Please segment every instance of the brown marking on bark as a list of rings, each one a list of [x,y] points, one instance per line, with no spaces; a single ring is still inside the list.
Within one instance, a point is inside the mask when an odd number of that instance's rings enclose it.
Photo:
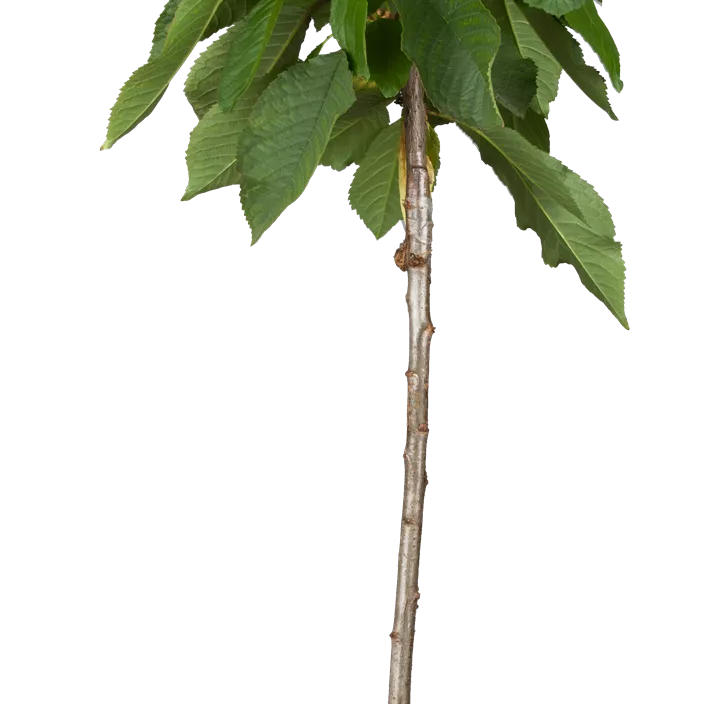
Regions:
[[[407,271],[406,253],[407,249],[406,244],[406,240],[404,240],[399,246],[394,255],[394,261],[397,267],[403,271]]]

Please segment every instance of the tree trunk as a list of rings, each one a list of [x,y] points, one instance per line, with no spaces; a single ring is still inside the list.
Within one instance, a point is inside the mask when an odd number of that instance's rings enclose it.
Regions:
[[[432,216],[429,175],[426,151],[427,124],[422,83],[416,67],[412,67],[410,77],[403,94],[406,161],[406,237],[395,258],[398,265],[408,273],[407,303],[409,316],[409,366],[406,374],[408,382],[407,433],[404,455],[405,477],[395,612],[392,640],[389,695],[389,704],[410,704],[411,675],[416,613],[419,598],[418,579],[424,498],[426,483],[426,449],[428,433],[428,391],[430,343],[434,329],[431,322],[429,302]]]

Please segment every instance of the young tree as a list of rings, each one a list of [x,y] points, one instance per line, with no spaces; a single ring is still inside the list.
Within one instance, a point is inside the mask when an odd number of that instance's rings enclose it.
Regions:
[[[185,84],[186,95],[200,121],[191,134],[187,154],[189,181],[183,200],[217,188],[236,185],[254,243],[302,193],[319,163],[340,170],[358,164],[349,193],[350,204],[374,235],[379,239],[404,217],[406,233],[394,261],[408,276],[409,343],[407,434],[404,456],[405,480],[396,601],[392,641],[389,704],[409,703],[425,485],[430,341],[434,331],[429,306],[432,217],[431,193],[440,166],[436,126],[455,123],[515,198],[517,226],[535,230],[541,239],[543,261],[549,265],[572,264],[585,287],[604,303],[624,327],[624,266],[609,210],[591,186],[549,154],[548,114],[562,71],[614,120],[604,78],[586,63],[572,29],[597,53],[617,92],[621,90],[619,53],[592,0],[391,0],[379,4],[362,0],[169,0],[156,23],[149,61],[130,77],[113,108],[103,149],[110,148],[150,114],[197,43],[229,27],[195,62]],[[298,54],[311,21],[319,28],[329,23],[341,50],[323,54],[323,43],[301,61]],[[403,118],[389,125],[388,105],[395,100],[403,105]]]

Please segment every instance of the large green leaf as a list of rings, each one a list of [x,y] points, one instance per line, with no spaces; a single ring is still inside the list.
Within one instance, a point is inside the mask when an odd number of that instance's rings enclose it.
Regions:
[[[222,29],[230,26],[244,17],[249,10],[253,7],[255,0],[223,0],[220,4],[214,15],[203,34],[202,39],[206,39]]]
[[[150,114],[161,98],[173,78],[204,33],[222,0],[182,0],[170,25],[162,52],[159,57],[150,61],[135,72],[123,87],[111,113],[106,140],[101,149],[108,149],[118,140],[133,129]]]
[[[367,79],[369,78],[369,70],[366,52],[366,20],[369,12],[368,0],[331,0],[330,21],[334,37],[338,43],[349,55],[354,73]]]
[[[399,195],[399,148],[401,137],[402,120],[398,120],[381,131],[369,148],[355,173],[349,192],[349,202],[365,224],[378,240],[385,235],[402,217]]]
[[[523,58],[514,44],[502,34],[502,42],[492,68],[492,76],[495,95],[498,103],[506,108],[518,117],[523,117],[531,105],[537,93],[537,68],[533,61]]]
[[[163,10],[157,20],[155,26],[152,46],[149,61],[161,55],[165,43],[169,28],[175,16],[176,12],[181,0],[168,0]]]
[[[269,83],[269,77],[255,80],[230,112],[222,112],[218,105],[212,106],[191,133],[189,145],[186,156],[189,175],[189,183],[182,200],[189,200],[199,194],[230,185],[240,185],[240,173],[237,167],[238,161],[238,142],[252,110],[262,91]]]
[[[535,147],[525,138],[515,130],[503,127],[474,132],[474,142],[486,142],[496,151],[503,155],[505,160],[513,166],[515,170],[537,189],[554,200],[577,217],[584,219],[584,213],[567,184],[568,168],[545,152]]]
[[[311,18],[310,3],[306,0],[305,5],[293,5],[285,2],[281,9],[272,32],[268,41],[256,75],[261,76],[272,73],[279,72],[297,61]]]
[[[492,91],[491,67],[500,44],[500,30],[492,16],[480,0],[397,0],[403,26],[402,45],[405,52],[418,68],[429,98],[442,112],[476,127],[482,128],[503,124]]]
[[[548,119],[551,115],[551,107],[559,92],[559,84],[562,74],[562,68],[541,39],[532,28],[524,14],[513,0],[492,0],[493,4],[488,7],[491,12],[502,17],[502,11],[506,10],[510,30],[513,34],[520,54],[524,57],[533,61],[537,68],[537,87],[536,96],[531,107]]]
[[[624,287],[625,269],[621,254],[621,245],[615,241],[614,225],[605,203],[591,186],[569,169],[565,174],[565,186],[579,205],[583,218],[576,217],[528,179],[493,142],[482,138],[479,132],[464,129],[477,146],[483,160],[492,167],[497,175],[510,191],[515,200],[517,223],[521,230],[532,228],[541,238],[543,261],[553,267],[566,262],[575,268],[583,284],[604,303],[624,327],[628,328],[624,307]]]
[[[387,106],[389,102],[378,90],[366,87],[356,91],[356,100],[352,107],[341,116],[334,125],[329,142],[325,150],[320,163],[339,171],[344,169],[353,163],[359,163],[366,153],[369,146],[382,129],[388,125],[389,121]]]
[[[369,69],[371,79],[386,97],[394,97],[408,81],[411,63],[401,48],[401,38],[402,28],[399,19],[378,19],[369,23],[366,29],[366,37]]]
[[[258,70],[261,60],[276,24],[284,0],[261,0],[241,23],[241,28],[235,35],[229,49],[225,65],[222,72],[219,94],[219,104],[222,110],[226,112],[232,109],[237,101],[250,85]]]
[[[285,209],[301,195],[317,166],[327,145],[335,122],[355,101],[351,74],[345,54],[341,51],[316,57],[311,61],[297,64],[279,75],[263,93],[253,109],[238,146],[241,172],[241,200],[255,243]]]
[[[531,144],[547,153],[550,151],[550,135],[546,119],[541,115],[534,111],[528,111],[524,117],[520,118],[501,106],[500,108],[506,127],[512,128],[528,140]]]
[[[542,10],[553,15],[560,16],[578,8],[586,1],[584,0],[525,0],[529,6]]]
[[[581,47],[566,27],[556,18],[545,12],[534,9],[517,0],[525,15],[536,32],[562,67],[577,85],[592,101],[609,114],[612,119],[617,119],[608,100],[606,83],[600,74],[592,67],[585,63]]]
[[[599,15],[594,0],[587,0],[582,7],[566,14],[564,18],[570,27],[581,35],[599,57],[611,80],[612,84],[618,93],[624,88],[620,73],[620,57],[618,49],[611,34]]]
[[[202,53],[192,67],[185,85],[185,94],[200,119],[218,100],[218,94],[223,69],[227,61],[229,51],[237,35],[242,30],[243,24],[236,24]],[[299,6],[283,5],[257,71],[258,77],[279,71],[296,61],[309,21],[309,11]]]

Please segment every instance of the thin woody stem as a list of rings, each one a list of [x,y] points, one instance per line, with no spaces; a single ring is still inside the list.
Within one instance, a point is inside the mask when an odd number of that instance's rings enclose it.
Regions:
[[[389,695],[388,704],[410,704],[411,675],[416,613],[420,596],[418,582],[424,499],[426,484],[426,449],[428,433],[428,392],[430,343],[434,328],[431,322],[429,302],[432,219],[432,208],[426,150],[427,124],[423,88],[418,71],[414,65],[404,92],[404,121],[407,169],[406,203],[406,239],[396,258],[397,262],[408,274],[407,304],[409,315],[409,365],[406,374],[408,382],[407,432],[404,455],[405,477],[395,612],[392,640]]]

